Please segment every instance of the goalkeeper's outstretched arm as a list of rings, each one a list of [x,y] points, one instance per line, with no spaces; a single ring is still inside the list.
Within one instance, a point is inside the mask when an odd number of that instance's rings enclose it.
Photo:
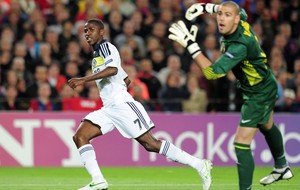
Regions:
[[[208,58],[201,53],[201,49],[196,41],[196,36],[198,29],[196,25],[193,25],[189,31],[184,22],[180,20],[176,23],[173,23],[169,29],[170,32],[169,39],[173,40],[177,42],[187,49],[187,50],[192,57],[196,63],[201,69],[205,77],[209,80],[213,80],[221,77],[225,75],[223,74],[218,74],[214,73],[211,67],[212,63]]]

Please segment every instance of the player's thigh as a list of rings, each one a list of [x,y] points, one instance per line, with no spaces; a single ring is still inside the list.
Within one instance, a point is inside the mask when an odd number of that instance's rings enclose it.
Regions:
[[[91,122],[87,120],[83,120],[80,124],[75,134],[75,137],[83,138],[89,140],[101,135],[102,135],[102,133],[100,129],[92,123]]]
[[[115,127],[110,117],[106,114],[106,110],[107,109],[103,108],[102,109],[94,111],[90,113],[83,118],[83,120],[85,123],[89,123],[97,129],[95,129],[92,131],[96,130],[100,131],[101,135],[104,135],[112,131]]]
[[[272,127],[274,122],[273,117],[273,113],[275,112],[271,112],[270,116],[269,117],[268,122],[265,124],[260,125],[260,128],[267,130],[271,128]]]
[[[241,116],[240,126],[251,127],[259,127],[260,125],[264,125],[268,123],[272,112],[275,106],[277,99],[277,84],[275,80],[272,80],[272,79],[271,75],[266,81],[261,84],[263,86],[253,87],[254,88],[258,88],[252,92],[245,92],[244,95],[248,97],[243,104],[241,111]]]
[[[235,140],[234,141],[238,143],[245,144],[250,144],[255,136],[258,130],[258,128],[248,127],[243,127],[239,126],[237,129],[235,136]]]
[[[117,105],[112,108],[109,109],[108,113],[114,124],[119,131],[124,137],[129,138],[136,138],[141,136],[154,127],[154,124],[147,113],[142,105],[138,102],[134,101],[135,102],[125,102],[127,103]]]
[[[241,111],[241,115],[240,126],[248,127],[252,127],[256,128],[260,126],[268,123],[271,115],[272,115],[273,109],[275,105],[276,99],[272,99],[268,100],[264,99],[250,99],[245,101],[242,107]]]

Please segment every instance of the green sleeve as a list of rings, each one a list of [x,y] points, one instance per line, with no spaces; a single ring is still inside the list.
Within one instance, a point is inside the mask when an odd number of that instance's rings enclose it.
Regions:
[[[204,69],[203,68],[202,72],[206,79],[211,80],[215,80],[222,77],[226,75],[227,74],[218,74],[214,72],[212,67],[208,67]]]
[[[226,52],[213,64],[211,66],[204,69],[202,71],[205,77],[209,80],[214,80],[220,78],[224,76],[235,66],[245,59],[247,55],[247,49],[245,45],[238,43],[234,43],[236,44],[231,44]]]

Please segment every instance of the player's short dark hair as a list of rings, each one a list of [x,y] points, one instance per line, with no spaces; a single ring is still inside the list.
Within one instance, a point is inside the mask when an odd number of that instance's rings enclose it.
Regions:
[[[86,22],[89,23],[93,23],[97,25],[98,26],[100,27],[98,28],[104,29],[104,25],[103,21],[97,18],[93,18],[91,19],[90,19]]]
[[[236,12],[236,14],[239,14],[240,10],[240,7],[236,2],[232,1],[226,1],[221,4],[221,5],[226,6],[230,6],[234,8]]]

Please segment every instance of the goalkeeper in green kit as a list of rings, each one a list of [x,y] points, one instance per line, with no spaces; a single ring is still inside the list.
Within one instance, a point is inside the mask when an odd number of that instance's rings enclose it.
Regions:
[[[267,64],[268,60],[265,54],[258,43],[257,38],[253,32],[251,26],[246,22],[247,18],[247,13],[234,2],[230,1],[226,1],[219,5],[199,3],[192,5],[187,11],[185,16],[187,20],[191,20],[204,13],[216,13],[219,33],[222,35],[221,42],[221,48],[222,55],[214,64],[201,53],[201,49],[196,41],[195,42],[198,28],[194,25],[188,30],[183,21],[174,22],[169,29],[169,39],[176,41],[187,49],[208,80],[213,80],[225,76],[227,72],[232,71],[237,79],[238,88],[242,92],[244,101],[241,111],[241,119],[235,135],[234,146],[237,158],[237,164],[239,180],[239,190],[250,190],[252,185],[253,173],[255,166],[251,150],[250,145],[258,130],[264,135],[273,157],[274,161],[274,169],[270,174],[260,180],[261,185],[268,185],[278,181],[292,178],[293,174],[286,160],[283,143],[283,139],[281,133],[274,123],[273,118],[273,110],[277,97],[277,85],[275,77]]]

